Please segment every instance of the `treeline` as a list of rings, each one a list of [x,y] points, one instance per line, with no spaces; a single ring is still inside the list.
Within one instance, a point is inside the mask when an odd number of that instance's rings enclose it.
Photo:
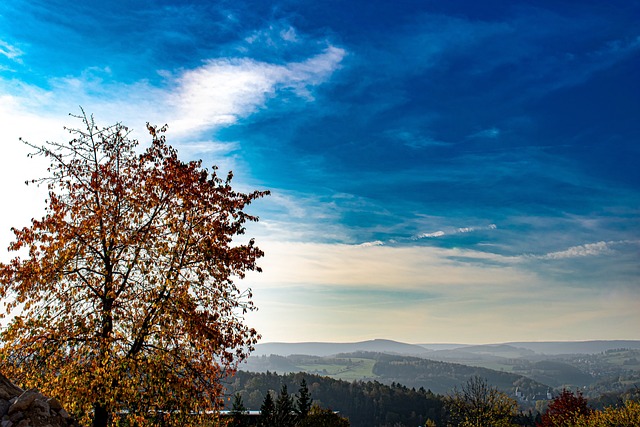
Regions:
[[[352,427],[391,426],[399,425],[410,426],[424,425],[429,419],[439,424],[443,421],[444,398],[422,388],[417,389],[395,384],[388,386],[375,381],[371,382],[349,382],[311,374],[301,373],[282,375],[270,372],[262,373],[252,373],[240,371],[227,383],[227,392],[230,397],[227,409],[231,410],[231,396],[239,393],[247,410],[260,410],[268,393],[275,397],[284,384],[289,390],[298,390],[301,382],[305,380],[314,403],[323,408],[331,409],[348,418]]]
[[[408,387],[397,383],[385,385],[377,381],[357,381],[349,382],[307,373],[293,373],[282,375],[270,372],[258,373],[240,371],[232,378],[228,379],[226,386],[229,399],[227,409],[231,411],[238,406],[231,403],[242,401],[243,410],[260,411],[277,414],[280,407],[283,414],[304,414],[313,406],[319,419],[334,415],[333,411],[348,419],[351,427],[448,426],[475,425],[498,425],[528,427],[557,425],[548,424],[548,420],[557,418],[557,413],[580,414],[585,415],[580,422],[589,422],[588,427],[592,427],[597,420],[639,415],[640,388],[634,387],[621,394],[610,394],[588,401],[578,392],[575,397],[566,390],[539,408],[541,412],[522,409],[511,395],[499,390],[484,378],[473,376],[446,395],[439,395],[423,388]],[[254,425],[281,427],[285,425],[282,421],[269,424],[268,417],[253,418]],[[311,423],[301,423],[299,418],[292,426],[316,426]],[[635,418],[636,424],[610,424],[624,426],[640,426],[640,418]],[[343,425],[319,423],[318,425]]]

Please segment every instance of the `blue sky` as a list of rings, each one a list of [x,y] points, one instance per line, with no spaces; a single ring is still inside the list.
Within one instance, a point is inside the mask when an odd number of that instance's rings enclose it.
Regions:
[[[247,319],[269,341],[353,341],[384,337],[409,342],[456,342],[477,343],[538,340],[640,339],[640,78],[640,1],[386,1],[80,2],[11,0],[0,3],[0,167],[2,200],[19,200],[0,217],[0,240],[8,246],[10,226],[23,226],[42,210],[43,193],[23,185],[24,180],[43,174],[43,164],[28,159],[18,136],[33,142],[68,139],[62,128],[76,124],[67,113],[77,113],[79,104],[105,125],[119,121],[131,127],[144,143],[144,123],[169,124],[168,138],[185,160],[198,158],[234,172],[238,189],[270,189],[273,195],[251,206],[262,221],[248,230],[266,252],[261,275],[251,275],[240,285],[252,287],[259,311]]]

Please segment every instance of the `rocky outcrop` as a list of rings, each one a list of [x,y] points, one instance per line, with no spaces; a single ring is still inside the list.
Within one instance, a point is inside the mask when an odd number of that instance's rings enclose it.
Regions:
[[[35,389],[25,391],[10,382],[5,376],[0,373],[0,427],[62,427],[79,426],[69,415],[55,398],[47,398]]]

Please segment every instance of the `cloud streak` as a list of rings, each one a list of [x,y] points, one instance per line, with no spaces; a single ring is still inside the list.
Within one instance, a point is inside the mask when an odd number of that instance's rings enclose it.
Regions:
[[[616,252],[615,247],[622,245],[633,244],[637,245],[640,241],[602,241],[598,242],[570,247],[564,250],[549,253],[536,257],[540,259],[555,260],[577,258],[601,256],[602,255],[611,255]]]
[[[422,233],[417,235],[413,238],[414,240],[425,239],[437,238],[442,237],[449,235],[471,233],[479,231],[483,231],[496,230],[498,225],[491,224],[487,226],[482,226],[462,227],[454,229],[450,229],[446,231],[440,230],[433,232]]]
[[[22,60],[19,58],[24,54],[21,50],[0,39],[0,55],[1,55],[9,59],[18,63],[22,63]]]

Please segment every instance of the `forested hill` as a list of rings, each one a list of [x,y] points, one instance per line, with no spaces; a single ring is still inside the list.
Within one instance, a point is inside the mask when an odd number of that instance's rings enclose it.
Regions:
[[[301,373],[282,375],[269,372],[263,373],[255,373],[239,371],[233,378],[228,379],[227,392],[229,396],[240,392],[245,407],[250,410],[259,410],[266,394],[270,392],[275,395],[284,383],[291,394],[297,393],[303,377],[307,383],[310,394],[316,404],[337,411],[343,416],[349,418],[352,427],[366,427],[388,425],[396,425],[413,426],[424,425],[428,418],[440,424],[442,419],[443,397],[423,389],[413,389],[400,385],[387,386],[376,381],[365,382],[359,381],[349,382],[316,375]]]
[[[429,353],[430,350],[420,345],[408,344],[390,340],[378,339],[372,340],[349,343],[334,343],[314,342],[292,343],[262,343],[257,345],[253,355],[272,355],[288,356],[294,354],[301,355],[324,356],[334,355],[340,353],[349,353],[358,351],[362,351],[386,353],[410,355],[423,355]]]
[[[251,357],[246,365],[240,368],[247,371],[288,373],[303,372],[316,374],[349,381],[356,380],[373,380],[389,385],[396,383],[415,389],[422,387],[435,393],[447,394],[455,387],[459,386],[473,376],[479,376],[487,379],[488,383],[513,396],[516,386],[527,395],[546,393],[548,386],[520,375],[479,367],[430,360],[415,357],[366,352],[356,352],[328,357],[307,356],[303,355]]]

